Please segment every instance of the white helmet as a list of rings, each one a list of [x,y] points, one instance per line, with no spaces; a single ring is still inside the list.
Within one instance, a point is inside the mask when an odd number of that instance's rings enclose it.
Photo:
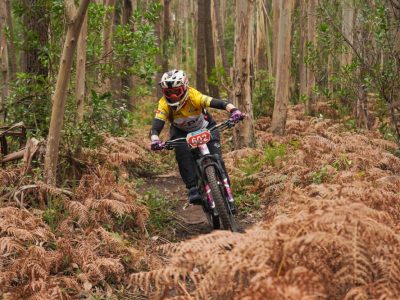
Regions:
[[[165,73],[164,73],[159,83],[162,90],[162,92],[166,99],[168,105],[173,107],[177,107],[177,110],[181,108],[187,100],[188,96],[188,79],[186,76],[185,72],[181,70],[174,69]]]

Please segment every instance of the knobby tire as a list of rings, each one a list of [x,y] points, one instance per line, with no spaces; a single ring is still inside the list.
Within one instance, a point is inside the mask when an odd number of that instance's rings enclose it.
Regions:
[[[238,230],[236,223],[233,216],[229,211],[228,207],[224,200],[224,193],[221,189],[222,180],[219,180],[218,179],[217,173],[214,166],[212,165],[207,167],[206,167],[205,171],[208,182],[209,183],[213,199],[219,215],[222,224],[224,229],[234,231],[232,232],[237,232]],[[220,183],[219,185],[218,180]]]

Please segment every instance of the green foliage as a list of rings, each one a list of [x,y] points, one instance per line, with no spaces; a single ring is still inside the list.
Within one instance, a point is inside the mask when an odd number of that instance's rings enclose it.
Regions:
[[[273,167],[276,166],[276,162],[277,158],[283,158],[286,154],[287,150],[287,146],[284,144],[274,144],[270,146],[267,146],[264,150],[264,159],[267,164],[273,166]]]
[[[53,231],[57,228],[59,221],[64,219],[65,218],[67,214],[64,208],[63,201],[62,199],[58,198],[50,198],[47,203],[46,210],[44,210],[42,217],[44,222],[46,222],[50,227]]]
[[[167,224],[171,222],[173,216],[173,212],[172,208],[176,201],[167,200],[157,189],[151,189],[153,190],[146,191],[143,195],[140,201],[146,205],[150,213],[148,221],[148,229],[152,232],[158,232],[163,230]]]
[[[248,189],[255,184],[255,178],[253,175],[258,173],[262,170],[264,166],[269,166],[273,167],[277,166],[277,159],[285,157],[287,150],[287,145],[283,144],[273,144],[265,147],[262,155],[252,155],[242,159],[239,163],[239,168],[244,174],[240,177],[234,177],[232,180],[232,189],[235,197],[235,201],[238,205],[241,211],[248,213],[252,212],[260,208],[261,202],[260,195],[253,193],[249,194]],[[301,146],[298,140],[293,140],[291,144],[295,148]]]
[[[273,144],[265,147],[262,156],[258,155],[251,155],[247,157],[240,161],[239,165],[239,169],[244,172],[245,175],[248,176],[255,174],[261,171],[262,167],[266,165],[274,167],[276,166],[276,160],[279,158],[283,158],[286,154],[287,150],[287,146],[284,144]]]
[[[142,80],[149,86],[153,86],[153,78],[158,68],[155,62],[155,56],[159,51],[152,23],[157,21],[161,6],[157,3],[152,3],[146,11],[135,10],[133,21],[125,25],[118,25],[115,29],[113,45],[115,65],[119,65],[123,61],[129,68],[124,68],[124,65],[120,70],[116,70],[118,75],[135,75]],[[132,26],[135,26],[135,30],[132,32]]]
[[[325,166],[320,169],[320,170],[313,173],[312,176],[312,182],[315,184],[320,184],[324,182],[328,177],[328,174],[327,167]]]
[[[254,193],[250,194],[240,193],[235,194],[235,202],[238,206],[239,207],[239,211],[247,214],[259,209],[260,209],[261,204],[261,200],[259,195]]]
[[[348,170],[352,165],[353,164],[352,159],[351,161],[345,153],[343,154],[342,154],[332,163],[332,167],[334,167],[336,171],[344,170]]]
[[[8,115],[7,122],[12,124],[18,122],[23,121],[26,126],[30,129],[28,134],[39,137],[47,135],[51,109],[51,103],[50,98],[51,90],[46,78],[39,76],[26,73],[17,73],[16,79],[11,84],[11,92],[6,104]]]
[[[275,79],[269,76],[268,72],[262,70],[257,74],[254,86],[252,98],[253,104],[253,113],[255,118],[264,116],[268,116],[272,117],[273,110],[275,97],[275,89],[274,91],[275,83]]]
[[[76,126],[72,120],[66,124],[66,133],[65,137],[69,145],[74,145],[73,140],[75,136],[80,136],[84,147],[94,148],[99,145],[102,140],[101,134],[105,133],[109,133],[114,136],[125,136],[129,134],[129,128],[131,127],[133,120],[132,114],[124,105],[116,106],[115,100],[112,98],[111,93],[98,94],[92,90],[88,105],[91,109],[86,111],[83,122],[77,126]]]
[[[230,76],[226,72],[222,65],[222,63],[219,59],[216,63],[216,67],[212,69],[211,75],[208,78],[208,82],[209,84],[217,86],[222,88],[226,91],[221,91],[219,92],[225,93],[225,97],[229,98],[230,96],[231,88],[232,84]]]

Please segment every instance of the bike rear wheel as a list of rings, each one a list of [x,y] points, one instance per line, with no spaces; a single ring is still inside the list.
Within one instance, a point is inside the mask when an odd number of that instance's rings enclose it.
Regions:
[[[211,191],[214,202],[219,215],[219,218],[222,224],[224,229],[233,231],[234,232],[238,232],[238,227],[235,220],[233,215],[230,210],[228,206],[227,199],[225,198],[225,194],[222,180],[217,173],[214,166],[212,165],[206,167],[205,171],[208,182],[210,186]]]

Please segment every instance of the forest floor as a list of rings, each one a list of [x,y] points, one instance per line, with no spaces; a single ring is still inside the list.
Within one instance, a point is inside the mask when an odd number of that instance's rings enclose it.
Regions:
[[[171,210],[170,221],[174,224],[162,233],[162,238],[171,241],[177,242],[185,240],[204,234],[212,232],[212,228],[208,222],[201,206],[197,205],[188,205],[187,198],[187,191],[182,181],[178,172],[176,171],[148,178],[143,178],[144,181],[138,191],[139,193],[144,194],[148,192],[156,190],[158,194],[163,195],[163,200],[171,204]],[[236,218],[241,229],[245,229],[261,220],[261,215],[239,212]]]
[[[255,127],[259,147],[231,151],[231,133],[225,131],[222,136],[223,156],[239,211],[237,218],[246,233],[235,233],[221,230],[211,231],[199,206],[186,206],[186,190],[177,170],[172,152],[154,153],[149,151],[146,144],[137,142],[147,139],[143,126],[132,133],[130,138],[105,135],[102,147],[83,150],[82,160],[85,164],[85,172],[78,182],[68,190],[46,185],[36,173],[40,168],[34,169],[29,176],[24,176],[22,165],[0,169],[0,299],[263,299],[398,299],[400,286],[400,157],[397,143],[384,139],[379,130],[362,131],[328,118],[329,110],[328,104],[318,117],[305,117],[301,105],[290,107],[285,136],[277,137],[269,133],[270,119],[259,119]]]

